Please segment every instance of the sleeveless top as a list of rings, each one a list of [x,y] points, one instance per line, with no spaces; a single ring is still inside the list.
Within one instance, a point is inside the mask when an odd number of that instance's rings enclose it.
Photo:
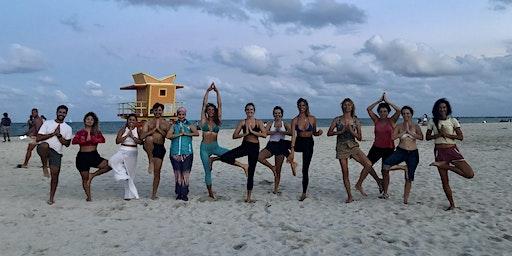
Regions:
[[[373,146],[380,148],[394,148],[394,142],[392,138],[394,129],[392,125],[391,121],[385,122],[381,122],[379,118],[375,123],[374,132],[375,136],[375,140],[374,141]]]
[[[212,126],[211,130],[207,121],[200,127],[203,132],[211,132],[218,133],[220,129],[220,127],[216,124],[214,122],[213,128]]]
[[[174,138],[171,143],[170,150],[171,155],[188,155],[193,153],[192,146],[192,137],[190,136],[181,136]],[[187,133],[191,133],[190,125],[191,125],[189,121],[185,119],[183,122],[177,120],[173,127],[173,134],[178,134],[181,132]]]
[[[449,117],[445,120],[439,120],[438,125],[439,128],[443,127],[447,134],[454,135],[456,135],[455,129],[461,127],[460,124],[457,119],[456,119],[452,117]],[[450,144],[455,145],[456,143],[454,139],[439,137],[434,140],[435,145],[436,144]],[[431,130],[433,135],[439,134],[439,132],[433,120],[434,119],[431,119],[428,124],[428,128],[427,129]]]
[[[128,137],[121,143],[127,145],[132,145],[136,146],[137,145],[133,139],[134,138]],[[129,151],[137,151],[137,147],[133,147],[121,145],[121,149]],[[134,128],[132,131],[133,136],[137,138],[139,138],[137,128]],[[130,131],[128,127],[126,127],[124,132],[122,135],[122,137],[127,136]]]
[[[277,133],[270,135],[269,141],[274,142],[276,142],[285,139],[285,134],[281,133]],[[280,128],[276,128],[275,126],[275,122],[272,122],[271,126],[269,130],[270,131],[274,132],[277,131],[285,132],[286,130],[285,126],[283,121],[281,121],[281,126]]]
[[[344,143],[351,141],[356,142],[355,138],[349,130],[347,130],[351,128],[347,128],[342,134],[338,134],[337,137],[337,144]],[[341,121],[342,121],[342,117],[340,116],[338,119],[336,123],[336,127],[337,131],[341,131],[343,129],[344,125]],[[353,119],[354,125],[359,123],[359,121],[357,117],[353,117]]]

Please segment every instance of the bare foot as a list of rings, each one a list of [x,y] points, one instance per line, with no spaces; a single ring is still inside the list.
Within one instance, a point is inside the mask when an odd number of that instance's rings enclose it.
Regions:
[[[455,209],[457,207],[453,206],[449,206],[446,210],[445,208],[445,211],[450,211]]]
[[[212,170],[213,162],[214,158],[213,160],[213,157],[209,157],[208,162],[210,170]]]
[[[28,168],[28,166],[27,165],[19,164],[15,167],[20,168]]]
[[[407,166],[405,165],[394,165],[396,166],[392,166],[391,169],[392,170],[407,170]]]
[[[151,200],[157,200],[158,198],[158,196],[154,195],[152,195],[151,198]]]
[[[43,176],[47,178],[51,177],[50,176],[49,171],[47,166],[43,166]]]
[[[282,194],[280,193],[282,192],[278,190],[280,189],[274,189],[272,193],[278,195]]]
[[[148,167],[148,173],[151,174],[154,172],[154,166],[153,162],[149,162]]]
[[[256,201],[256,200],[249,198],[247,198],[243,201],[246,203],[255,203]]]
[[[296,175],[297,162],[294,161],[290,163],[291,167],[292,173],[293,176],[297,176]]]
[[[353,198],[352,197],[348,197],[345,202],[345,203],[349,203],[353,202]]]
[[[56,202],[53,200],[48,200],[47,203],[48,205],[52,205]]]
[[[211,194],[210,192],[208,196],[213,199],[216,200],[217,199],[214,193],[212,192]]]
[[[357,185],[356,184],[355,189],[358,190],[362,195],[363,196],[365,197],[368,196],[364,191],[362,187],[363,186]]]
[[[441,167],[443,164],[443,162],[432,162],[432,163],[428,165],[430,166]]]
[[[299,199],[299,201],[304,201],[307,197],[307,196],[304,192]]]
[[[379,193],[383,194],[382,193],[384,189],[383,186],[383,179],[379,179],[377,182],[379,191]]]
[[[404,204],[408,204],[408,199],[406,198],[404,198],[403,202]]]
[[[248,164],[242,164],[242,167],[246,177],[248,176],[248,166],[249,168]]]
[[[93,200],[89,197],[87,197],[86,200],[87,202],[91,202]]]

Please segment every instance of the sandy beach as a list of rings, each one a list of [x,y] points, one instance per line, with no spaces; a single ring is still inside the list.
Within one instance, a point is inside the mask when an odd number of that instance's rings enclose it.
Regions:
[[[0,143],[0,184],[1,194],[0,227],[1,255],[443,255],[512,255],[512,195],[511,189],[512,123],[496,123],[492,124],[462,124],[465,140],[457,145],[476,173],[474,180],[468,180],[451,173],[450,180],[458,210],[449,212],[443,211],[448,205],[437,170],[427,165],[433,161],[433,142],[418,142],[420,160],[408,205],[402,204],[403,172],[395,172],[391,174],[390,198],[386,200],[378,199],[378,188],[370,176],[363,185],[369,196],[364,198],[354,189],[355,202],[346,204],[339,163],[335,158],[335,138],[323,136],[315,138],[315,150],[310,170],[309,198],[300,203],[297,199],[301,191],[301,154],[295,155],[300,165],[297,177],[292,176],[289,164],[283,167],[280,196],[272,194],[273,177],[270,171],[259,163],[256,170],[253,197],[258,201],[253,204],[243,203],[246,178],[239,169],[222,163],[214,163],[213,187],[219,197],[216,202],[208,199],[204,182],[204,174],[199,155],[200,138],[194,138],[194,158],[190,186],[189,202],[175,201],[174,178],[168,156],[164,162],[158,200],[149,200],[152,178],[146,171],[147,161],[145,153],[139,147],[138,168],[135,182],[141,196],[141,200],[123,201],[123,184],[114,181],[111,172],[96,178],[92,184],[93,202],[86,202],[79,174],[75,167],[76,144],[65,149],[55,205],[46,205],[49,191],[49,180],[42,176],[41,164],[35,150],[27,170],[14,168],[24,157],[27,141],[15,138],[12,143]],[[105,159],[117,152],[114,135],[107,135],[107,143],[99,146],[98,150]],[[218,143],[229,148],[238,146],[242,141],[231,139],[232,130],[221,130]],[[373,140],[373,126],[363,127],[362,150],[367,153]],[[351,186],[355,184],[362,167],[351,159],[350,166]],[[380,161],[375,166],[380,176]],[[261,140],[260,149],[266,145],[266,141]]]

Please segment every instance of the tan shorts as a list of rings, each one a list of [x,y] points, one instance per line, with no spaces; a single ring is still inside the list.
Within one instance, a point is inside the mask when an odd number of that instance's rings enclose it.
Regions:
[[[354,155],[362,153],[365,154],[360,150],[358,142],[353,141],[343,141],[345,142],[337,143],[336,148],[336,158],[339,159],[344,159],[353,158]]]

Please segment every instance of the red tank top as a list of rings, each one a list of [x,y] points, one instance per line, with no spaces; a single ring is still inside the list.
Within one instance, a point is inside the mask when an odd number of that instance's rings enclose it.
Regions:
[[[375,123],[374,132],[375,136],[375,140],[374,141],[373,146],[380,148],[394,148],[394,141],[392,140],[393,130],[394,129],[391,123],[391,121],[384,122],[380,122],[378,119]]]

